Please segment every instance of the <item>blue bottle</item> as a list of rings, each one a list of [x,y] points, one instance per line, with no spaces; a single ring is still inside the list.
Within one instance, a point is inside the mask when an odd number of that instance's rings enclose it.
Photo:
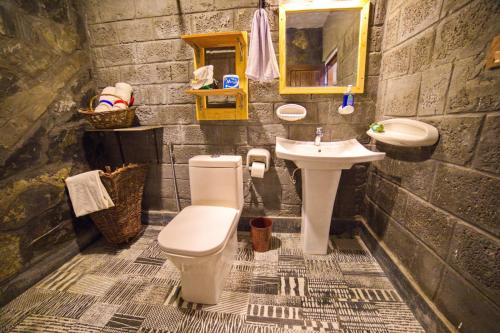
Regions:
[[[343,101],[342,106],[343,108],[347,106],[353,106],[354,104],[354,98],[352,94],[352,85],[348,85],[347,91],[346,92],[343,97]]]

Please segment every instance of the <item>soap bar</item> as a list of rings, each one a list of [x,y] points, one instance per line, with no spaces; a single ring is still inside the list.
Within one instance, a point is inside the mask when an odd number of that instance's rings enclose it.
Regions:
[[[384,132],[384,125],[379,123],[373,123],[370,125],[370,129],[371,128],[373,132],[380,133]]]
[[[223,87],[224,89],[229,88],[239,88],[239,75],[229,74],[228,75],[224,75],[223,80]]]

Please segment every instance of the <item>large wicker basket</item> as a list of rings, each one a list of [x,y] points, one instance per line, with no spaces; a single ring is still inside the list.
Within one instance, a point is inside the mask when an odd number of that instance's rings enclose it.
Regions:
[[[99,129],[103,129],[126,128],[131,127],[135,118],[135,107],[128,107],[128,109],[107,111],[95,112],[93,106],[94,101],[99,96],[94,96],[90,102],[89,109],[85,110],[81,109],[78,111],[94,128]]]
[[[143,191],[147,170],[147,165],[130,164],[111,172],[101,173],[101,180],[113,201],[116,206],[111,208],[90,214],[92,219],[107,241],[113,244],[118,244],[125,243],[137,236],[141,229],[141,207]]]

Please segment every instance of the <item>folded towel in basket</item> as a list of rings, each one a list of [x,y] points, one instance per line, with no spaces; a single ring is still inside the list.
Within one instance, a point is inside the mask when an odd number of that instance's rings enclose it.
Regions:
[[[100,170],[94,170],[66,178],[65,180],[74,211],[77,217],[85,215],[115,206],[106,189],[102,183],[99,174]]]

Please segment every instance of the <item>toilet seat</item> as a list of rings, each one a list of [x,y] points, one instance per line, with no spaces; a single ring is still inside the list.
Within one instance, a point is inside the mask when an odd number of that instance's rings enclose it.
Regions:
[[[173,254],[192,257],[199,257],[208,255],[216,252],[222,248],[236,226],[236,221],[239,211],[233,208],[214,206],[199,206],[193,205],[185,208],[169,223],[163,228],[158,237],[158,242],[161,248],[167,252]]]

